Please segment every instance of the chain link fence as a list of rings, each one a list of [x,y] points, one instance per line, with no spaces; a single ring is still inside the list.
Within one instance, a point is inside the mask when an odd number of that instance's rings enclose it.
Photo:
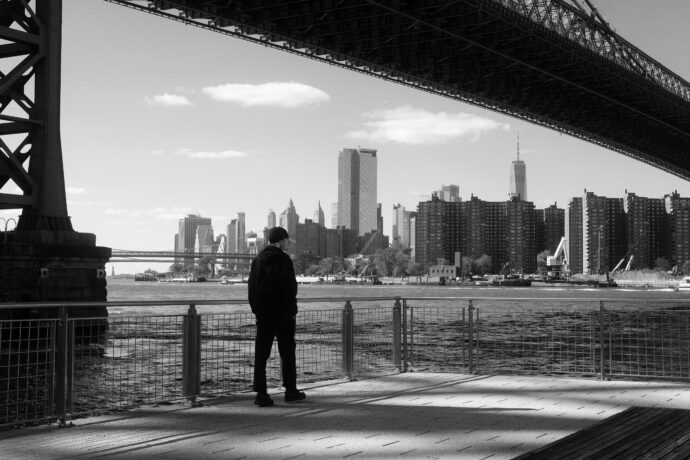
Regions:
[[[388,373],[421,371],[490,374],[564,375],[579,377],[663,379],[690,380],[690,306],[679,303],[606,302],[590,300],[564,303],[553,299],[393,298],[301,299],[296,332],[299,382],[363,377]],[[64,307],[55,319],[0,321],[0,426],[56,420],[65,424],[66,418],[187,399],[193,403],[199,398],[251,390],[253,375],[255,321],[248,309],[230,312],[198,312],[197,307],[214,305],[228,311],[246,303],[239,301],[145,302],[151,312],[162,306],[174,306],[181,313],[169,315],[114,315],[108,318],[69,318]],[[276,346],[266,369],[270,387],[278,388],[281,382],[279,354]],[[116,302],[118,307],[136,306],[141,312],[142,302]]]

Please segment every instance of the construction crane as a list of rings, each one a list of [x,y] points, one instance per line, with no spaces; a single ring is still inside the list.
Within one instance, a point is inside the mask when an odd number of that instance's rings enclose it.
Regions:
[[[612,278],[618,271],[627,257],[649,233],[649,230],[647,230],[630,248],[624,255],[622,258],[609,274]],[[624,271],[630,270],[631,264],[634,258],[634,255],[631,255],[629,260]]]
[[[563,236],[553,256],[547,256],[546,265],[546,281],[563,280],[568,277],[570,271],[568,263],[568,258],[567,239]]]

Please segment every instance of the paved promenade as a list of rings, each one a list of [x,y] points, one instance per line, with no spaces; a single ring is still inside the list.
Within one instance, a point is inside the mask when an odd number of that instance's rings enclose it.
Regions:
[[[0,432],[0,457],[4,459],[42,459],[104,458],[127,459],[153,458],[176,459],[243,459],[342,458],[365,459],[405,458],[426,459],[508,459],[551,443],[633,406],[690,409],[690,386],[676,383],[611,381],[513,376],[473,376],[453,374],[408,373],[352,382],[337,381],[304,386],[309,398],[301,403],[285,404],[280,393],[274,394],[275,406],[261,409],[253,404],[253,393],[242,393],[204,401],[202,407],[191,408],[184,404],[145,408],[117,414],[75,420],[72,427],[43,426]]]

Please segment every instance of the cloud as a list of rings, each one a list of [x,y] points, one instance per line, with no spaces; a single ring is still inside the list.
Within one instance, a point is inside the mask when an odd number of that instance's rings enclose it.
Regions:
[[[209,159],[216,160],[248,157],[250,155],[248,153],[239,151],[227,150],[217,152],[205,151],[194,151],[190,149],[179,149],[176,153],[179,155],[188,156],[186,157],[197,159]]]
[[[192,212],[191,208],[181,207],[176,206],[171,208],[161,207],[157,207],[150,211],[150,215],[156,219],[163,220],[172,220],[176,221],[183,218]]]
[[[393,109],[374,111],[363,115],[371,121],[365,122],[364,128],[346,133],[347,138],[365,139],[374,142],[390,142],[404,144],[445,144],[454,139],[466,138],[473,142],[478,141],[480,137],[490,131],[498,129],[508,130],[510,125],[497,122],[487,118],[465,113],[431,112],[406,106]]]
[[[174,207],[170,208],[162,207],[158,207],[151,209],[137,209],[115,208],[110,207],[103,212],[109,216],[121,216],[133,218],[148,217],[160,220],[178,220],[185,217],[188,214],[192,212],[190,208],[182,207]]]
[[[137,216],[142,214],[140,214],[135,211],[127,209],[109,208],[108,208],[103,212],[107,215],[126,215]]]
[[[187,98],[187,97],[179,95],[165,93],[160,95],[155,95],[151,98],[147,97],[145,99],[148,104],[154,106],[166,106],[170,107],[183,106],[189,106],[193,105]]]
[[[257,106],[267,106],[287,108],[292,108],[315,105],[330,101],[330,96],[320,89],[307,85],[295,82],[270,82],[258,85],[246,84],[232,84],[204,87],[201,91],[212,99],[217,101],[237,103],[244,107]]]
[[[68,200],[68,203],[70,206],[75,205],[83,206],[100,207],[105,207],[110,206],[110,204],[106,202],[99,202],[90,200],[82,201]]]
[[[88,193],[85,189],[76,187],[67,187],[67,193],[71,195],[84,195]]]

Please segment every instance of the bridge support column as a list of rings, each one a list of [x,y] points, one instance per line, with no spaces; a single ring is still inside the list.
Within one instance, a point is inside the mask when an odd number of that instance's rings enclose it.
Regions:
[[[0,36],[7,43],[0,51],[0,62],[13,68],[3,76],[0,89],[0,188],[14,192],[17,188],[21,193],[0,193],[0,209],[23,209],[14,231],[0,232],[0,301],[8,302],[27,301],[106,301],[105,264],[110,256],[110,248],[96,247],[95,234],[74,232],[67,210],[60,132],[60,113],[62,0],[35,0],[35,12],[28,1],[20,0],[5,0],[0,10],[0,21],[3,25]],[[67,310],[70,315],[85,313],[89,316],[106,316],[105,307],[98,311],[79,312]],[[21,312],[9,312],[14,318]]]

